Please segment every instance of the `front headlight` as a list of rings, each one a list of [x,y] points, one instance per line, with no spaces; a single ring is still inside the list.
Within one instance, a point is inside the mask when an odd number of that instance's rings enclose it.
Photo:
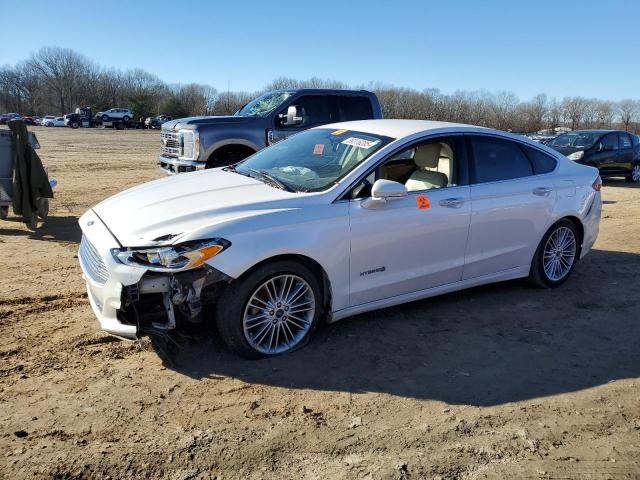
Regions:
[[[150,270],[162,272],[177,272],[200,267],[207,261],[231,245],[229,241],[219,238],[214,239],[188,242],[172,246],[134,249],[130,248],[122,249],[112,249],[113,256],[121,263],[128,265],[144,267]]]
[[[568,159],[571,160],[575,161],[580,160],[584,157],[584,151],[577,151],[567,156]]]
[[[180,157],[181,159],[196,160],[199,155],[199,149],[200,145],[199,134],[196,130],[180,130],[181,139],[182,143],[182,154]]]

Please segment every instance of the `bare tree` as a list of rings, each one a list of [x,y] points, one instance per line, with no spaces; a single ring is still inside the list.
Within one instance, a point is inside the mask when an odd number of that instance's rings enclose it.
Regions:
[[[59,113],[64,113],[76,102],[77,91],[84,80],[85,75],[92,67],[91,62],[83,56],[69,49],[54,47],[43,47],[26,62],[26,68],[31,70],[42,78],[52,91],[57,99],[59,109]]]
[[[636,120],[637,116],[640,111],[640,105],[638,101],[630,99],[622,99],[617,105],[618,112],[621,122],[624,126],[624,130],[629,130],[629,126],[632,122]]]

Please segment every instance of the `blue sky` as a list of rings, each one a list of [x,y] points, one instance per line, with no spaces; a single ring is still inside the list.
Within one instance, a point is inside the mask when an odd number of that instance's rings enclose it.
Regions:
[[[73,48],[103,66],[125,69],[140,67],[171,83],[207,83],[221,90],[257,90],[279,75],[304,79],[314,76],[341,80],[351,85],[366,85],[371,81],[419,89],[438,88],[447,93],[460,89],[511,90],[524,100],[542,91],[552,96],[578,95],[616,100],[627,97],[640,98],[640,2],[635,0],[581,1],[477,1],[332,1],[224,1],[61,0],[49,1],[23,0],[0,0],[3,43],[0,47],[0,65],[15,64],[43,46],[52,45]]]

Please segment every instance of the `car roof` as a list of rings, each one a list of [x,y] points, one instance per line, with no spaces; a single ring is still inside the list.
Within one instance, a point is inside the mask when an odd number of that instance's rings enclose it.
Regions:
[[[413,134],[432,130],[450,128],[484,128],[466,124],[436,121],[420,120],[386,119],[378,119],[374,120],[365,120],[344,122],[321,126],[315,128],[330,128],[350,130],[396,138],[396,139],[408,136]]]
[[[613,132],[618,132],[618,130],[608,129],[578,129],[580,130],[575,130],[563,133],[590,133],[601,134]]]

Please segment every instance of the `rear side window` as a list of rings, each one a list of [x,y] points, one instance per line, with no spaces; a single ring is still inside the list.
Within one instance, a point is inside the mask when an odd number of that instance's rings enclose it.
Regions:
[[[482,183],[520,178],[533,175],[533,171],[532,164],[517,143],[506,140],[489,137],[478,137],[470,137],[470,139],[473,155],[473,168],[475,179],[475,183]]]
[[[340,121],[346,121],[372,119],[373,115],[370,100],[366,97],[352,96],[343,96],[338,98]]]
[[[632,148],[632,143],[631,139],[629,135],[625,133],[621,133],[619,134],[620,144],[620,149],[625,149]]]
[[[549,155],[544,153],[537,149],[522,145],[521,147],[525,152],[531,162],[533,166],[534,173],[535,175],[548,173],[554,170],[556,166],[556,160]]]

